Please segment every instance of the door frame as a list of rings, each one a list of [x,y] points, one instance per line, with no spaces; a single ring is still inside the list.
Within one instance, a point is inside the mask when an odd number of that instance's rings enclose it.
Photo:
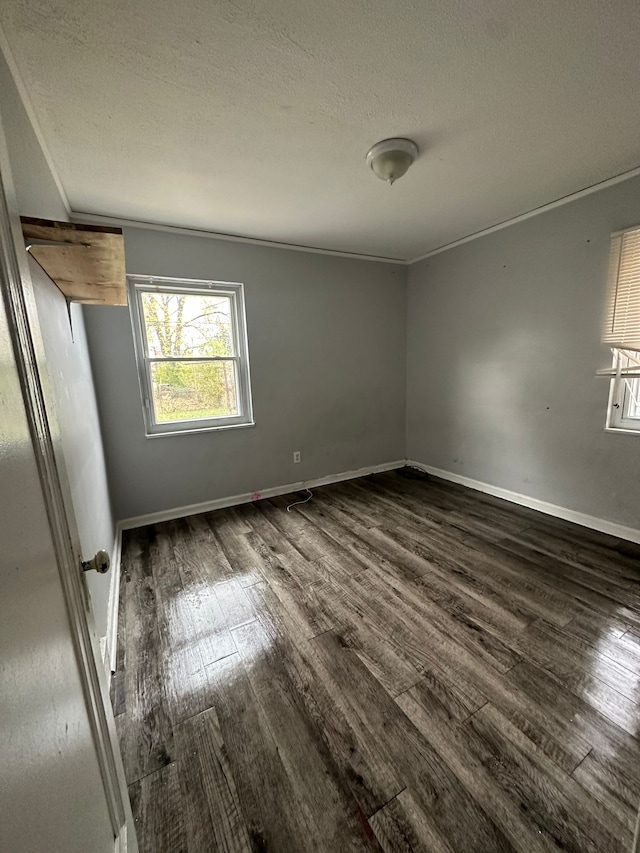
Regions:
[[[86,608],[87,594],[81,574],[80,556],[74,550],[75,521],[68,518],[65,501],[66,474],[61,473],[56,460],[51,426],[53,414],[47,411],[38,365],[39,330],[33,327],[30,317],[35,316],[33,291],[11,173],[11,166],[2,121],[0,117],[0,280],[8,327],[50,529],[64,599],[90,726],[92,733],[117,853],[137,853],[137,846],[124,774],[107,687],[99,676],[93,638],[88,624]]]

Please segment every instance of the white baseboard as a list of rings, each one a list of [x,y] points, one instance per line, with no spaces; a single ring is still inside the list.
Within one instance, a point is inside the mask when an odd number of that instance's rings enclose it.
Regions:
[[[632,542],[640,543],[640,530],[563,507],[506,489],[415,461],[407,460],[406,464],[426,472],[434,476],[538,511],[545,514],[558,518]]]
[[[114,544],[112,552],[110,583],[107,616],[107,629],[104,653],[104,663],[107,674],[108,680],[116,669],[117,636],[120,577],[122,534],[121,524],[116,524]]]
[[[251,502],[257,500],[287,494],[307,488],[311,488],[404,467],[406,463],[404,459],[378,465],[326,476],[312,480],[298,482],[269,488],[251,493],[246,493],[205,502],[125,519],[118,522],[118,527],[120,531],[184,517],[191,515]]]
[[[109,662],[107,648],[107,639],[106,635],[99,639],[99,645],[100,659],[105,676],[107,685],[110,683],[111,672],[109,666]]]
[[[111,565],[111,580],[109,596],[107,620],[107,631],[104,647],[104,663],[108,681],[116,668],[118,613],[121,562],[122,534],[123,530],[131,529],[149,524],[161,522],[222,508],[238,505],[260,499],[291,493],[308,487],[311,488],[404,467],[407,461],[403,459],[391,462],[327,476],[317,479],[269,488],[258,492],[242,494],[191,505],[125,519],[117,522]]]
[[[120,832],[118,836],[115,840],[114,853],[125,853],[129,850],[128,839],[128,829],[126,824],[121,827]],[[137,852],[137,843],[135,846]]]

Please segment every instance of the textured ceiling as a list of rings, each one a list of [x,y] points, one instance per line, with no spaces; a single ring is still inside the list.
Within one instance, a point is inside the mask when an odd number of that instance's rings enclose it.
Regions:
[[[640,3],[636,0],[363,0],[110,0],[3,0],[0,20],[72,209],[343,251],[408,259],[640,165]],[[375,142],[389,135],[410,135],[422,151],[408,175],[391,188],[375,178],[365,165],[366,150]]]

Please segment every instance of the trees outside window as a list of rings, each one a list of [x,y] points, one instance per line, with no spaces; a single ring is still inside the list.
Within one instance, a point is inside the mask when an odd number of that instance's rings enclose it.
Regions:
[[[136,278],[132,284],[132,308],[147,428],[149,433],[187,429],[198,429],[251,422],[248,378],[248,359],[241,285],[234,285],[200,282],[182,282]]]

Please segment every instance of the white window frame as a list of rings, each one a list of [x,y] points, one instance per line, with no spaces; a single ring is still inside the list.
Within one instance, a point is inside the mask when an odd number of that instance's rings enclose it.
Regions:
[[[596,374],[610,379],[609,396],[605,426],[606,431],[640,435],[640,420],[637,403],[640,385],[640,225],[611,234],[607,280],[607,294],[601,340],[610,346],[613,356],[613,367],[597,370]]]
[[[248,343],[243,283],[198,280],[152,276],[128,275],[129,303],[146,434],[149,438],[163,436],[215,431],[232,428],[254,426],[251,390]],[[150,364],[158,359],[149,355],[141,298],[143,292],[162,292],[229,297],[231,306],[231,322],[237,349],[234,356],[217,356],[190,359],[170,358],[165,360],[198,362],[233,361],[235,365],[236,394],[239,411],[237,415],[208,418],[198,418],[161,422],[155,417]]]
[[[633,404],[633,394],[640,383],[637,376],[614,375],[611,379],[606,423],[606,430],[612,432],[620,432],[630,434],[640,434],[640,417],[630,416],[630,410]],[[614,374],[618,373],[619,362],[622,368],[628,367],[628,360],[623,353],[618,350],[614,350],[612,370]],[[636,391],[640,393],[640,386]]]

